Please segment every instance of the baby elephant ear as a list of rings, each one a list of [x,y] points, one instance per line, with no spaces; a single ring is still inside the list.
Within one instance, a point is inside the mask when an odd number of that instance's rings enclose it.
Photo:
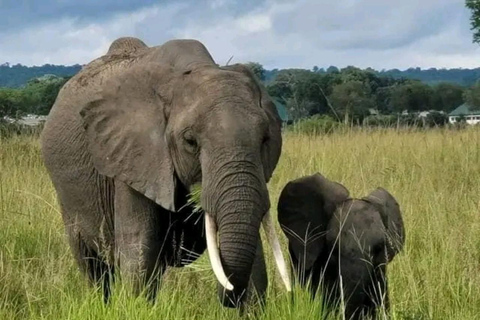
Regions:
[[[80,112],[85,130],[87,147],[95,167],[100,174],[122,181],[166,209],[174,212],[175,187],[176,189],[173,164],[166,144],[165,135],[166,121],[165,114],[169,105],[169,93],[171,89],[172,69],[167,66],[154,63],[147,64],[137,64],[106,80],[95,97],[91,98],[90,102],[85,105]]]
[[[398,203],[394,197],[386,190],[382,188],[377,188],[364,199],[376,206],[386,229],[388,261],[391,261],[403,248],[405,240],[405,234],[404,225],[400,208]]]
[[[308,270],[312,267],[324,248],[326,227],[334,212],[339,204],[348,199],[349,193],[347,189],[341,184],[329,180],[317,173],[289,182],[283,189],[280,196],[277,209],[279,222],[282,229],[289,241],[290,250],[294,257],[298,262],[301,271]]]

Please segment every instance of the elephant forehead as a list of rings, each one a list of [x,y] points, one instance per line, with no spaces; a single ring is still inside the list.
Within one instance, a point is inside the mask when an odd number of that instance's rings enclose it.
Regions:
[[[201,73],[196,77],[192,74],[193,85],[197,94],[202,94],[204,98],[214,98],[218,96],[225,97],[238,95],[247,98],[253,98],[254,96],[259,94],[259,90],[256,85],[251,79],[240,73],[236,72],[221,70],[210,70]]]
[[[340,238],[342,245],[353,247],[358,246],[362,248],[366,245],[374,245],[383,241],[384,241],[385,227],[382,222],[380,215],[376,208],[362,200],[352,199],[345,202],[342,206],[338,207],[335,213],[334,219],[332,219],[328,236],[329,240]]]

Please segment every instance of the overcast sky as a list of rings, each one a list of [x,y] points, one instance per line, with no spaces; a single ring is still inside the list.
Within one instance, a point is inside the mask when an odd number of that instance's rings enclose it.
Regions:
[[[472,34],[469,23],[469,12],[464,6],[464,0],[231,0],[47,0],[0,0],[0,62],[19,63],[26,65],[59,64],[84,64],[106,52],[110,43],[116,38],[122,36],[137,36],[150,46],[158,45],[172,38],[192,38],[202,40],[218,64],[225,64],[232,55],[232,62],[256,61],[268,68],[311,68],[315,65],[326,68],[331,65],[342,67],[350,65],[380,69],[419,67],[473,68],[480,67],[480,46],[472,43]]]

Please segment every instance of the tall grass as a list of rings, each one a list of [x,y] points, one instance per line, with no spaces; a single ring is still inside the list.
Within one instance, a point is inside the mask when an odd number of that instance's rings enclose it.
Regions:
[[[269,185],[273,213],[276,217],[276,205],[280,191],[288,181],[317,171],[349,188],[353,196],[364,196],[379,185],[387,189],[398,199],[403,213],[407,237],[405,249],[388,267],[392,319],[480,319],[480,130],[436,130],[427,131],[357,130],[312,137],[286,132],[280,162]],[[141,298],[133,298],[121,287],[116,288],[112,303],[104,306],[100,292],[92,290],[77,270],[68,248],[54,190],[41,162],[38,139],[34,137],[15,136],[0,141],[0,319],[241,319],[237,311],[221,307],[217,300],[215,278],[210,268],[206,254],[191,266],[181,269],[171,269],[167,272],[157,302],[152,306]],[[320,319],[321,307],[318,301],[311,302],[307,293],[301,290],[295,290],[295,304],[283,291],[282,284],[275,270],[271,250],[265,245],[269,270],[268,304],[262,312],[246,316],[253,319]],[[280,238],[286,248],[285,237]]]

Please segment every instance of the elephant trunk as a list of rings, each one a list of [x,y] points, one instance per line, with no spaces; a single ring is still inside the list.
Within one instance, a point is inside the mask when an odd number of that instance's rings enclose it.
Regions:
[[[220,287],[219,288],[220,297],[224,305],[232,307],[236,306],[245,299],[247,287],[255,257],[259,240],[259,231],[261,219],[253,218],[252,211],[234,212],[223,213],[219,223],[219,244],[221,261],[227,276],[230,280],[234,287],[233,291],[227,291]],[[254,216],[261,216],[259,213]]]
[[[212,230],[218,230],[219,243],[218,247],[221,272],[216,272],[218,280],[222,281],[222,271],[230,283],[221,283],[219,287],[219,296],[224,305],[230,307],[236,307],[244,301],[259,239],[259,230],[262,220],[270,205],[268,193],[260,165],[250,161],[237,161],[221,165],[216,167],[221,169],[213,173],[203,181],[202,204],[208,216],[206,220],[211,232],[213,223],[216,227]],[[213,240],[210,240],[209,252],[211,260],[215,253],[212,244]],[[215,271],[215,260],[211,261]],[[229,288],[229,284],[233,285],[233,290]]]

